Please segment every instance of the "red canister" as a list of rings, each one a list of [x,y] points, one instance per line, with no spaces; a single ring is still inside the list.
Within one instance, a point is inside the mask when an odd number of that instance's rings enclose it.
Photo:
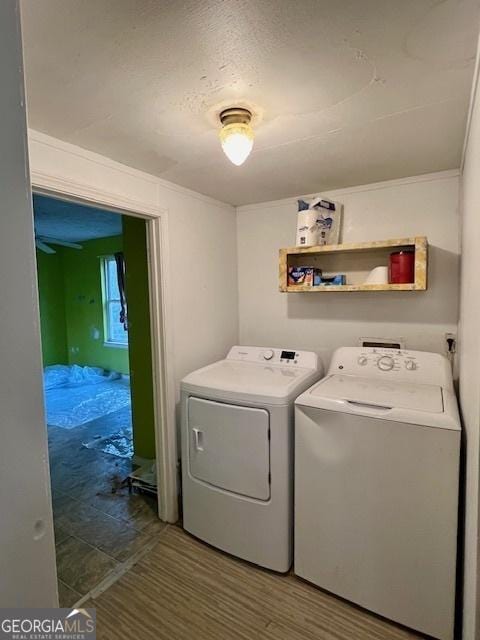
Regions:
[[[414,251],[407,251],[403,250],[390,254],[389,273],[389,283],[394,284],[413,283],[415,279],[415,255]]]

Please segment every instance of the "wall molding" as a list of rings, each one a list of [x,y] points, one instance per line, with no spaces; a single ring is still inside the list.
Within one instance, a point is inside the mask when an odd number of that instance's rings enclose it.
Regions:
[[[469,103],[465,133],[462,150],[460,169],[461,175],[463,173],[468,145],[470,135],[471,125],[478,90],[480,67],[480,34],[477,43],[477,48],[474,71]]]
[[[81,200],[87,205],[93,202],[97,205],[103,205],[111,209],[116,209],[121,213],[127,210],[130,213],[137,213],[145,217],[156,217],[167,211],[153,205],[148,202],[120,196],[114,192],[94,187],[85,182],[67,179],[48,173],[43,172],[32,167],[31,170],[31,179],[32,185],[35,185],[35,191],[45,193],[46,195],[61,196],[65,199]]]
[[[454,169],[442,171],[379,182],[331,190],[327,190],[309,194],[298,194],[298,196],[290,197],[277,200],[238,206],[236,208],[238,214],[254,211],[261,209],[281,207],[290,202],[296,204],[297,198],[310,198],[322,194],[333,199],[347,195],[390,188],[419,183],[450,179],[459,177],[460,173],[460,169]]]
[[[202,201],[216,207],[230,206],[240,213],[261,209],[282,206],[287,202],[291,201],[295,202],[298,197],[312,197],[321,193],[333,197],[400,186],[420,182],[448,179],[461,175],[461,169],[453,169],[390,180],[330,190],[320,190],[316,193],[303,194],[275,200],[236,206],[216,199],[153,175],[123,164],[94,152],[77,146],[33,129],[28,129],[28,135],[29,143],[33,142],[50,148],[55,151],[61,151],[80,160],[120,173],[149,184],[152,187],[162,188],[172,192]],[[111,201],[118,196],[110,192],[95,188],[91,188],[87,183],[82,183],[72,179],[63,179],[57,175],[36,171],[34,164],[31,169],[32,173],[36,177],[39,187],[44,181],[57,182],[57,192],[67,195],[69,188],[76,186],[78,190],[84,193],[92,189],[92,197],[105,197],[110,202],[109,206],[114,206]],[[128,200],[130,211],[137,211],[141,213],[145,208],[149,206],[147,201],[120,197],[118,208],[124,208],[124,203]],[[150,214],[154,215],[157,208],[156,202],[154,206],[150,204]],[[475,88],[478,83],[478,69],[476,69],[476,75]],[[463,153],[466,147],[466,136]],[[472,107],[472,96],[470,111]]]
[[[123,164],[97,153],[53,137],[33,129],[28,129],[28,135],[29,143],[33,142],[50,148],[55,151],[61,151],[71,156],[100,166],[114,171],[123,173],[128,176],[148,183],[152,186],[162,188],[175,193],[199,200],[217,207],[234,206],[229,203],[226,203],[207,195],[198,192],[153,175]]]

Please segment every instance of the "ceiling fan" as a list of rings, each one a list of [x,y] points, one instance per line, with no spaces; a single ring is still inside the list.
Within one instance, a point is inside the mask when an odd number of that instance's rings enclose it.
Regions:
[[[79,250],[83,248],[81,244],[61,240],[59,239],[35,235],[35,242],[36,248],[48,254],[56,254],[56,250],[49,245],[57,245]]]

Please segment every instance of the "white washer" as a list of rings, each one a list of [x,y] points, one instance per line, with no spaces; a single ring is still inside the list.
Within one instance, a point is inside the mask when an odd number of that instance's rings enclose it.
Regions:
[[[321,376],[317,355],[311,352],[264,348],[234,346],[225,359],[196,371],[185,377],[181,384],[183,526],[189,532],[214,546],[241,558],[276,571],[285,572],[290,568],[292,556],[293,490],[293,400]]]
[[[453,639],[459,478],[460,424],[449,364],[443,356],[424,352],[386,349],[342,348],[335,352],[327,376],[296,400],[295,419],[295,574],[381,615],[432,636],[443,639]]]

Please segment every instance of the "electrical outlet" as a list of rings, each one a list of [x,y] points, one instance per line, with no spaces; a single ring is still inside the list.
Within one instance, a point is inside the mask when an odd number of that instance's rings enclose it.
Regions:
[[[452,354],[456,353],[456,335],[452,333],[446,333],[445,335],[446,349],[447,354]]]

